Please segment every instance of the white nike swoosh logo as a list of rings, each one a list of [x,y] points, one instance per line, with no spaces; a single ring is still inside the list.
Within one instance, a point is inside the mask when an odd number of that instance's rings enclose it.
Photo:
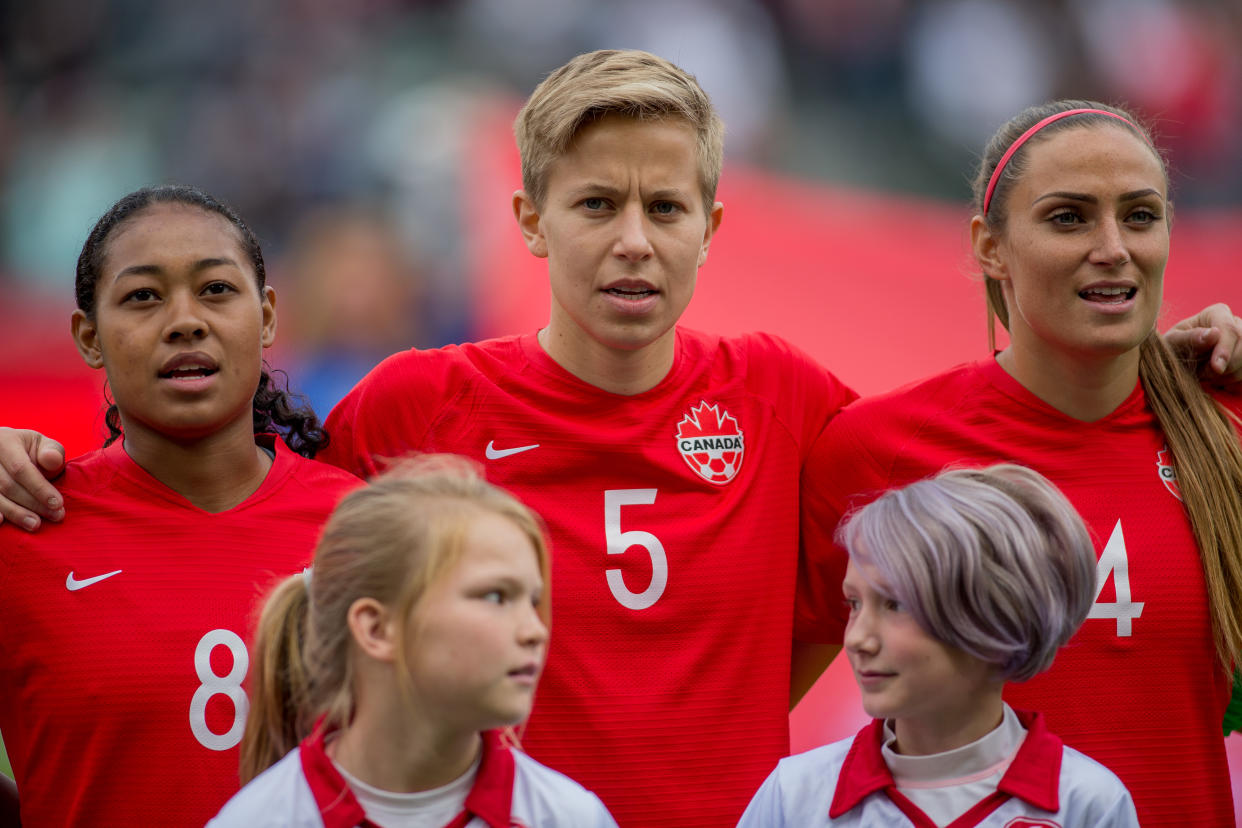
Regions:
[[[67,577],[65,584],[68,591],[76,591],[84,588],[121,573],[123,570],[116,570],[111,572],[96,576],[79,580],[75,578],[72,570]]]
[[[506,449],[495,449],[493,440],[489,442],[485,449],[485,455],[487,459],[492,460],[499,459],[527,451],[538,448],[540,444],[534,444]]]

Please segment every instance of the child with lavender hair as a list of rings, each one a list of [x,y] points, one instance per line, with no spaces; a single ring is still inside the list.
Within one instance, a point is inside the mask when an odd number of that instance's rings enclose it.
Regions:
[[[842,589],[849,612],[844,645],[871,721],[857,736],[782,760],[754,797],[738,826],[995,826],[1138,826],[1130,792],[1109,769],[1061,743],[1046,727],[1040,714],[1013,710],[1001,697],[1006,681],[1024,681],[1046,670],[1086,617],[1095,594],[1095,554],[1084,523],[1063,495],[1045,478],[1023,466],[999,465],[984,469],[951,470],[882,495],[843,523],[837,537],[850,554]]]

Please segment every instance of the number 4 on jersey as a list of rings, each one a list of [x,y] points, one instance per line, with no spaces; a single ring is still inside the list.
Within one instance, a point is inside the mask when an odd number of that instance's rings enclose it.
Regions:
[[[1096,589],[1095,600],[1088,615],[1088,619],[1116,619],[1118,637],[1128,637],[1132,635],[1132,621],[1140,616],[1145,603],[1132,601],[1128,569],[1128,561],[1121,521],[1119,519],[1098,561],[1096,573]],[[1111,573],[1117,597],[1114,603],[1101,603],[1099,599]]]

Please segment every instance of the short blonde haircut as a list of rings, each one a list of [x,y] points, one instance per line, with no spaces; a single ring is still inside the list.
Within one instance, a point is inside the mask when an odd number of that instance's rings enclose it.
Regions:
[[[724,127],[709,98],[693,76],[663,58],[640,50],[601,50],[577,56],[551,74],[536,87],[515,121],[515,133],[522,162],[522,185],[537,207],[542,207],[547,193],[547,181],[551,165],[569,150],[576,135],[586,125],[612,113],[637,119],[680,118],[696,132],[700,189],[707,214],[711,212],[722,167]]]
[[[892,598],[902,603],[927,635],[993,665],[1003,680],[1025,681],[1050,667],[1057,651],[1085,621],[1094,598],[1096,557],[1085,523],[1062,493],[1043,476],[1023,466],[1003,464],[983,469],[957,469],[887,492],[849,517],[836,535],[854,561],[874,566]]]
[[[395,616],[408,619],[428,587],[460,559],[471,522],[484,513],[509,519],[532,543],[545,585],[538,610],[546,624],[549,619],[549,557],[542,525],[537,516],[512,495],[484,480],[473,461],[450,455],[427,455],[402,461],[345,497],[328,520],[315,553],[312,578],[296,574],[278,584],[262,609],[253,650],[252,702],[241,747],[241,775],[243,784],[275,762],[302,740],[321,715],[329,727],[344,725],[354,713],[352,638],[346,618],[350,606],[359,598],[370,597],[389,607]],[[399,675],[405,676],[404,647],[397,645]]]

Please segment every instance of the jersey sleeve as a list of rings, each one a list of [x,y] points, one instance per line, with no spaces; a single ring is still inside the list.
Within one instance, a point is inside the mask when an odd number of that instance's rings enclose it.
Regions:
[[[761,394],[777,401],[778,416],[800,447],[802,466],[801,491],[805,492],[807,474],[816,463],[816,453],[824,450],[824,436],[846,407],[858,398],[852,389],[798,348],[777,337],[766,334],[753,334],[748,337],[751,360],[748,366],[749,382]],[[799,593],[805,580],[808,584],[806,597],[800,595],[795,608],[794,638],[805,641],[836,643],[840,640],[836,627],[843,629],[844,620],[822,610],[825,604],[819,584],[828,584],[827,606],[839,606],[839,582],[844,573],[844,563],[839,566],[841,575],[832,583],[835,555],[826,552],[815,555],[813,562],[799,559]],[[806,496],[803,492],[803,514],[800,547],[805,547],[808,528],[814,531],[810,547],[819,549],[820,522],[805,520]],[[826,537],[831,539],[831,526]]]
[[[747,336],[749,348],[748,383],[760,395],[778,401],[778,415],[800,446],[804,463],[810,453],[812,446],[830,420],[858,396],[852,389],[802,350],[780,338],[769,334],[755,333]]]
[[[373,476],[390,461],[420,449],[428,429],[450,393],[451,379],[447,372],[433,370],[433,365],[441,359],[439,351],[406,351],[385,359],[362,379],[333,409],[325,422],[330,444],[316,457],[365,478]]]
[[[833,644],[842,643],[846,618],[840,588],[848,562],[848,554],[833,541],[837,527],[851,509],[878,495],[888,484],[888,461],[876,453],[877,442],[865,426],[867,418],[863,409],[851,408],[830,421],[813,445],[803,468],[800,490],[801,516],[799,567],[795,605],[794,637],[802,641]]]

